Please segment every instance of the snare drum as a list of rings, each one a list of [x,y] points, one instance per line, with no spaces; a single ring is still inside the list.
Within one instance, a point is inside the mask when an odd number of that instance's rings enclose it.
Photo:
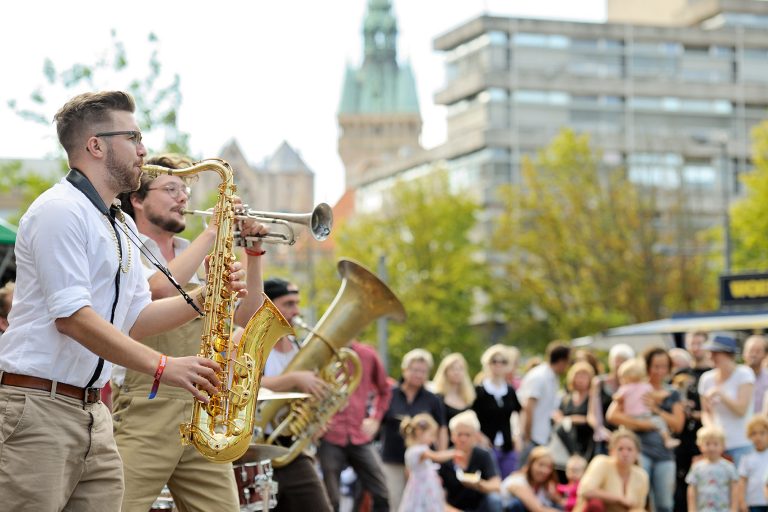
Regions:
[[[277,504],[277,482],[272,480],[272,468],[270,460],[266,459],[258,462],[245,462],[233,465],[240,503],[240,510],[244,512],[254,512],[272,510]]]
[[[169,511],[176,510],[173,499],[168,486],[164,486],[161,493],[152,505],[149,512],[165,512]]]

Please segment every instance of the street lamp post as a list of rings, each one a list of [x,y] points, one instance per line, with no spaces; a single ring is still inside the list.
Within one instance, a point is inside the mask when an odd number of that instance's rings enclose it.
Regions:
[[[722,214],[724,245],[723,249],[724,267],[724,273],[728,274],[731,270],[731,255],[732,241],[730,225],[730,215],[729,211],[730,201],[730,168],[728,154],[728,141],[726,136],[715,138],[711,138],[704,135],[694,135],[693,140],[698,143],[709,145],[717,144],[719,148],[721,196],[722,206]]]
[[[723,208],[724,254],[724,271],[727,275],[731,270],[731,250],[732,246],[729,209],[730,205],[730,169],[726,139],[718,141],[720,149],[721,177],[721,181]]]

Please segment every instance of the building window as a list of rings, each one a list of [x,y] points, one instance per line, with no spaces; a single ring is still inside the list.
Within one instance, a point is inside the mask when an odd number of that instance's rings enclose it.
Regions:
[[[520,32],[513,35],[513,44],[516,46],[521,46],[547,48],[552,48],[563,49],[568,47],[570,43],[569,37],[563,36],[564,35],[531,33]]]

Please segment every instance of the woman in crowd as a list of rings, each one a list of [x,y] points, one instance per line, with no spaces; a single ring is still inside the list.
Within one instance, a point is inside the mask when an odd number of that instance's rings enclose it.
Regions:
[[[414,349],[405,354],[401,363],[402,379],[394,386],[389,407],[382,420],[380,432],[383,467],[390,499],[391,510],[397,510],[406,482],[404,462],[405,444],[400,432],[401,420],[406,417],[412,417],[420,413],[428,413],[434,418],[439,426],[438,433],[438,450],[447,449],[447,430],[443,404],[439,397],[424,388],[433,364],[433,359],[430,353],[422,349]]]
[[[594,432],[593,437],[596,444],[595,449],[596,453],[605,453],[605,442],[610,438],[610,431],[614,426],[605,423],[605,415],[612,401],[612,397],[618,388],[619,384],[617,372],[620,365],[625,361],[635,356],[634,350],[626,344],[617,344],[610,349],[608,357],[609,373],[597,376],[593,379],[590,390],[588,421]]]
[[[591,382],[595,375],[592,365],[584,361],[580,361],[571,366],[566,375],[566,383],[567,393],[561,401],[560,410],[561,416],[554,432],[560,437],[570,454],[578,454],[587,459],[591,459],[594,451],[593,430],[587,421],[587,417],[589,406],[589,394]]]
[[[674,507],[674,498],[676,483],[676,460],[674,450],[666,447],[663,437],[650,420],[631,416],[624,413],[622,401],[613,401],[605,417],[613,424],[624,426],[640,435],[641,463],[650,479],[654,505],[657,512],[671,512]],[[652,392],[643,398],[653,414],[663,419],[671,433],[678,434],[684,426],[685,416],[680,393],[667,384],[673,362],[664,348],[650,348],[644,352],[643,356],[648,376],[648,381],[653,388]]]
[[[511,426],[511,416],[513,412],[519,412],[521,408],[514,389],[509,385],[506,379],[510,362],[509,351],[507,347],[499,343],[488,348],[481,357],[481,361],[485,377],[480,385],[476,386],[476,398],[472,406],[480,422],[482,432],[492,448],[503,479],[514,470],[516,462]]]
[[[432,384],[432,390],[443,402],[445,408],[447,424],[457,414],[470,408],[475,400],[476,394],[469,375],[466,361],[463,355],[459,353],[451,353],[442,360],[437,369]]]
[[[553,459],[547,447],[539,446],[532,450],[525,465],[519,470],[508,476],[502,483],[501,487],[503,500],[508,502],[506,509],[509,512],[557,512],[556,504],[561,500],[556,491],[556,480]]]
[[[636,464],[640,449],[639,437],[627,429],[620,429],[612,433],[609,442],[609,455],[596,455],[589,464],[579,484],[578,499],[574,512],[644,512],[649,490],[649,479],[645,471]]]
[[[703,348],[711,352],[714,368],[704,373],[697,384],[702,406],[702,422],[704,426],[720,426],[725,433],[725,454],[731,458],[737,467],[742,456],[753,451],[753,446],[746,434],[746,426],[753,414],[753,393],[755,378],[754,372],[748,366],[736,364],[735,358],[739,348],[735,339],[725,336],[716,336],[705,344]]]

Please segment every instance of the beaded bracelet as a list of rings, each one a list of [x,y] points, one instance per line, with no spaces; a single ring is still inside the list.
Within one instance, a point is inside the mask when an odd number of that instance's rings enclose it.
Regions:
[[[266,250],[261,249],[263,250],[258,251],[251,249],[247,248],[246,247],[245,252],[248,256],[262,256],[266,254]]]
[[[158,366],[154,375],[154,381],[148,398],[151,399],[155,398],[160,384],[160,379],[164,371],[167,361],[167,357],[165,354],[161,354]]]

